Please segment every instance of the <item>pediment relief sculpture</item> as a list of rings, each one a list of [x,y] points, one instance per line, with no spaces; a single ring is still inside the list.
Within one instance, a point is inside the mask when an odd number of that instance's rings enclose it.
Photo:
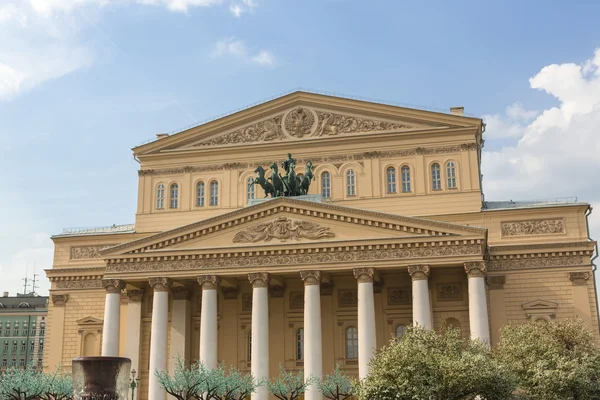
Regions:
[[[313,240],[334,237],[334,233],[328,227],[324,227],[310,221],[293,220],[286,217],[281,217],[269,222],[259,224],[237,233],[233,239],[233,243],[255,243],[263,241],[267,242],[273,239],[277,239],[282,242],[289,240],[298,241],[304,239]]]
[[[251,125],[204,140],[194,144],[193,147],[201,147],[276,141],[292,138],[298,139],[312,137],[333,136],[344,134],[366,133],[384,131],[414,129],[418,127],[404,124],[343,114],[315,110],[305,107],[297,107],[286,112],[255,123]]]

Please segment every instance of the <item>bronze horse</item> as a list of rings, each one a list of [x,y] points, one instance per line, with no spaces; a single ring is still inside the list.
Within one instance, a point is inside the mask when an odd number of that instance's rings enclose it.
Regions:
[[[286,191],[285,183],[281,177],[278,172],[278,167],[276,162],[274,162],[269,166],[273,171],[270,178],[273,188],[274,186],[275,193],[274,197],[279,197],[285,195]]]
[[[255,178],[253,183],[255,184],[259,184],[261,186],[265,193],[265,197],[269,197],[268,196],[270,193],[271,197],[275,197],[275,189],[273,185],[265,178],[265,171],[263,167],[259,166],[255,169],[254,173],[258,173],[258,177]]]
[[[305,168],[305,172],[301,180],[298,185],[300,194],[305,196],[308,192],[310,184],[313,179],[315,179],[312,170],[314,169],[313,165],[311,161],[308,161]]]

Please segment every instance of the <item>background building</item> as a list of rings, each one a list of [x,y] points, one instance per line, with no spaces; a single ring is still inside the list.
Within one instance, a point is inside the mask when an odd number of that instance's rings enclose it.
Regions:
[[[43,361],[46,326],[46,319],[48,311],[48,297],[28,294],[17,294],[17,296],[9,296],[8,292],[4,292],[0,300],[0,368],[3,370],[9,367],[25,368],[26,364],[32,364],[41,369]]]
[[[180,354],[188,363],[199,359],[211,367],[222,361],[262,378],[277,375],[280,362],[287,369],[303,369],[307,376],[330,371],[338,364],[351,375],[365,376],[372,352],[414,323],[433,329],[455,326],[465,335],[496,344],[500,328],[506,323],[580,316],[598,339],[598,317],[591,259],[596,243],[588,238],[587,217],[591,211],[589,204],[571,200],[559,202],[490,201],[482,196],[480,164],[485,124],[480,119],[465,116],[459,106],[446,114],[300,92],[296,92],[170,136],[164,135],[132,150],[140,162],[136,224],[66,231],[53,237],[55,245],[54,266],[46,272],[51,281],[48,348],[43,366],[70,365],[72,358],[81,355],[126,355],[141,376],[140,398],[164,399],[152,371],[173,367],[175,355]],[[261,166],[269,178],[274,160],[283,176],[282,162],[290,152],[299,175],[314,176],[307,197],[285,197],[264,201],[261,187],[253,183]],[[267,398],[261,390],[255,398]]]

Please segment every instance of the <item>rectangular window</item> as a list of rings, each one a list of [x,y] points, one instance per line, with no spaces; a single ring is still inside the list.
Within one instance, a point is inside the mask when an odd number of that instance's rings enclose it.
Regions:
[[[16,367],[16,359],[14,356],[11,361],[11,365],[12,367]]]
[[[405,193],[411,192],[411,184],[410,169],[408,166],[404,166],[401,170],[402,178],[402,192]]]
[[[348,170],[346,174],[346,182],[347,196],[355,196],[356,194],[356,183],[355,172],[352,170]]]
[[[22,341],[21,346],[21,350],[23,353],[26,349],[26,341]]]
[[[8,351],[9,343],[10,342],[6,341],[4,343],[4,352],[7,352]]]
[[[6,357],[5,356],[2,360],[2,367],[7,367],[8,365],[8,361]]]
[[[38,358],[38,366],[41,367],[43,362],[43,359],[42,358]]]
[[[18,343],[17,341],[13,341],[12,351],[15,352],[16,352],[18,347]]]
[[[19,366],[21,367],[25,367],[25,359],[26,358],[22,357],[21,356]]]
[[[39,352],[43,352],[44,347],[44,343],[43,339],[40,339],[39,346],[38,352],[39,350]]]
[[[36,323],[32,324],[31,329],[31,336],[35,336],[36,334],[36,324],[34,324]]]
[[[211,194],[210,201],[210,205],[213,206],[218,206],[218,182],[214,181],[210,183],[210,196]]]
[[[441,172],[440,167],[438,164],[434,164],[431,169],[432,175],[432,189],[435,190],[441,190]]]
[[[45,335],[45,325],[43,322],[40,327],[40,334],[41,336]]]
[[[30,350],[32,353],[35,349],[35,343],[36,342],[32,341],[30,343]]]

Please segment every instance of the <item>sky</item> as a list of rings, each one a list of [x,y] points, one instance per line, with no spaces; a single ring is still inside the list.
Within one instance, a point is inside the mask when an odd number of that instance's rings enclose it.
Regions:
[[[445,111],[454,106],[464,106],[466,114],[483,118],[487,125],[483,157],[484,191],[487,200],[532,200],[574,197],[597,208],[590,220],[592,237],[600,238],[600,23],[600,1],[493,1],[225,0],[0,0],[0,255],[1,291],[23,292],[23,277],[40,274],[38,293],[46,294],[49,285],[42,270],[51,268],[53,247],[50,237],[64,228],[134,223],[138,166],[130,149],[161,134],[178,130],[299,88]]]

